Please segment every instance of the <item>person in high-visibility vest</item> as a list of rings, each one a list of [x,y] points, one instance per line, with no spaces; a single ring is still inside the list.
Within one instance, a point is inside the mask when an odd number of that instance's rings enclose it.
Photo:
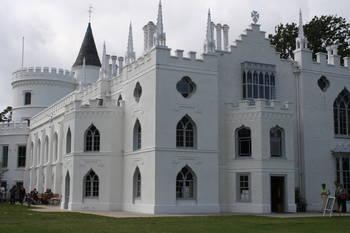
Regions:
[[[323,211],[326,205],[328,197],[330,193],[330,192],[327,188],[325,183],[324,182],[321,186],[321,195],[322,203],[322,207],[321,211]]]

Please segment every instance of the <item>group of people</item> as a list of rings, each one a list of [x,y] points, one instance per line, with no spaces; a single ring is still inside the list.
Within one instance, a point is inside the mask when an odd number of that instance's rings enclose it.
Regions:
[[[25,188],[21,185],[13,185],[13,186],[10,190],[10,204],[15,204],[16,202],[17,201],[22,204],[23,204],[26,195],[26,191]]]
[[[335,184],[335,191],[334,196],[336,199],[336,201],[334,209],[340,213],[347,213],[346,202],[348,198],[348,194],[346,190],[343,185],[336,181]],[[323,203],[322,208],[322,212],[326,206],[328,197],[329,197],[331,193],[330,192],[328,188],[327,190],[326,184],[323,183],[321,186],[321,198]]]

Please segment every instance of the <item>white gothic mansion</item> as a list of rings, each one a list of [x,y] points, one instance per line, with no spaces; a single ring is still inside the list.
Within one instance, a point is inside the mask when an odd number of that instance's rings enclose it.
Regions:
[[[23,183],[27,191],[35,188],[42,192],[49,189],[62,196],[61,208],[72,210],[121,210],[155,214],[175,213],[245,212],[249,213],[296,212],[295,192],[298,188],[307,201],[307,210],[319,210],[321,206],[320,190],[323,182],[334,192],[334,181],[339,180],[350,192],[350,77],[350,57],[344,58],[342,63],[336,45],[327,48],[328,54],[317,53],[315,61],[304,32],[300,13],[299,35],[296,41],[295,59],[282,60],[257,23],[258,15],[253,13],[253,23],[232,45],[229,40],[229,25],[212,22],[209,12],[203,53],[200,57],[191,51],[186,56],[182,50],[173,51],[167,46],[160,3],[156,23],[148,22],[144,27],[144,53],[137,58],[133,48],[132,31],[130,27],[126,56],[112,56],[108,54],[104,45],[101,60],[98,55],[90,22],[78,55],[70,71],[45,67],[29,67],[14,72],[12,77],[13,111],[13,122],[0,124],[0,139],[2,166],[7,169],[1,184],[8,188],[17,183]]]

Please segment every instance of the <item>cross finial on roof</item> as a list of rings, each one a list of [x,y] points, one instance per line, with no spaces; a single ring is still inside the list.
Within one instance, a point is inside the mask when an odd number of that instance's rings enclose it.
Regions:
[[[89,11],[89,24],[91,21],[92,10],[93,8],[90,4],[89,8],[88,13]]]

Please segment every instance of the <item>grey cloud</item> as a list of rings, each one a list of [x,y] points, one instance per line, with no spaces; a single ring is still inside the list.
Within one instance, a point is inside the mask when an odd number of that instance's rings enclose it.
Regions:
[[[142,27],[150,20],[156,21],[158,0],[62,0],[58,1],[50,0],[1,0],[0,17],[0,27],[1,31],[0,46],[1,61],[0,66],[0,110],[11,103],[11,96],[10,85],[12,72],[20,67],[21,37],[25,35],[25,65],[31,65],[61,67],[69,70],[78,53],[87,25],[89,4],[93,4],[94,10],[92,18],[92,25],[97,47],[101,53],[103,41],[106,41],[108,53],[124,55],[126,48],[129,21],[133,22],[134,42],[137,55],[142,54],[143,46],[143,36]],[[173,49],[183,49],[187,51],[193,50],[202,53],[207,11],[211,7],[213,21],[229,24],[231,29],[230,34],[230,42],[234,41],[247,27],[251,22],[250,13],[253,9],[259,11],[261,18],[260,23],[264,31],[271,34],[275,25],[292,21],[296,22],[299,8],[303,9],[305,21],[310,20],[314,15],[329,14],[337,14],[349,19],[350,2],[346,0],[298,0],[292,1],[286,0],[168,0],[163,0],[164,20],[168,46]]]

